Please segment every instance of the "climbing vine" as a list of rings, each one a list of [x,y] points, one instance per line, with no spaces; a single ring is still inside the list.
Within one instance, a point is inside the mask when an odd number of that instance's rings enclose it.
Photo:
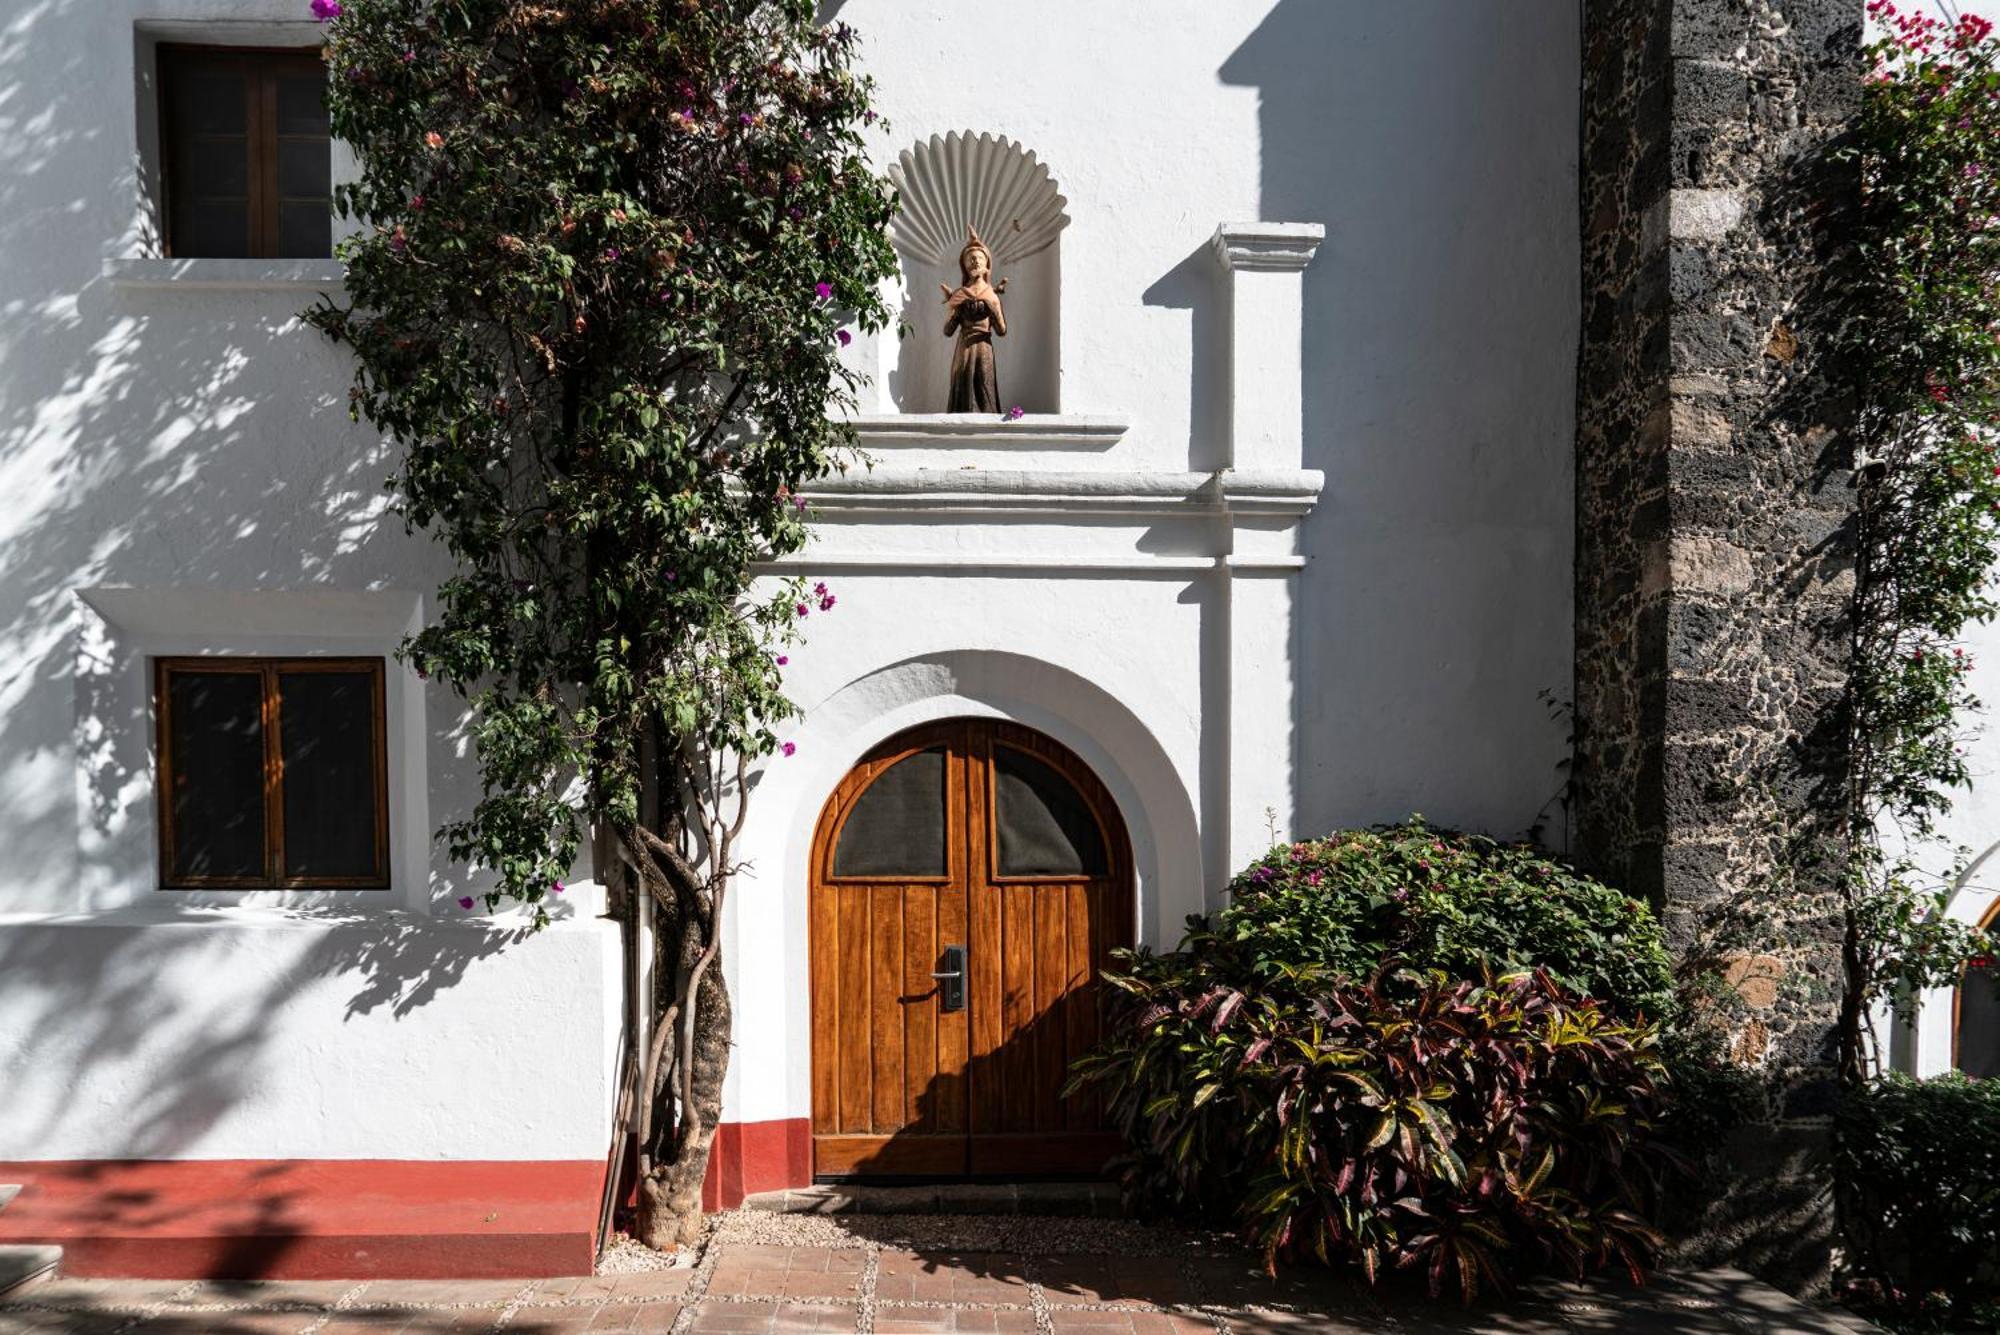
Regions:
[[[780,748],[775,729],[792,711],[780,669],[802,623],[835,602],[824,586],[758,580],[759,565],[805,545],[800,487],[852,456],[852,431],[838,424],[858,382],[837,349],[889,319],[877,286],[897,269],[886,233],[894,193],[867,165],[861,132],[874,115],[846,25],[819,25],[811,0],[312,0],[326,28],[331,122],[361,168],[335,204],[359,229],[342,247],[348,303],[325,302],[306,318],[354,355],[353,409],[397,444],[400,466],[389,484],[406,522],[438,539],[454,560],[430,624],[402,647],[406,662],[467,697],[484,791],[475,809],[440,832],[452,855],[488,875],[487,906],[515,900],[539,915],[591,832],[616,849],[642,902],[657,904],[662,985],[646,1002],[653,1042],[632,1038],[641,1235],[659,1246],[692,1241],[728,1058],[729,1012],[719,941],[752,763]]]
[[[1873,62],[1847,155],[1860,177],[1845,339],[1855,385],[1858,509],[1851,679],[1842,1071],[1851,1080],[1880,1067],[1867,1018],[1873,1005],[1907,990],[1951,983],[1983,943],[1975,932],[1945,915],[1951,885],[1919,870],[1918,852],[1935,839],[1936,821],[1970,779],[1962,746],[1968,714],[1976,708],[1963,634],[1997,610],[1989,576],[2000,553],[2000,172],[2000,45],[1989,22],[1968,13],[1953,22],[1897,11],[1891,0],[1870,0],[1868,12],[1884,35],[1867,50]]]

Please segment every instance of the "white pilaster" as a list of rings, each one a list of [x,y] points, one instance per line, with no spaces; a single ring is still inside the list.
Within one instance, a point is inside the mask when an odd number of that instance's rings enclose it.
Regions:
[[[1263,852],[1273,836],[1293,837],[1297,802],[1297,594],[1301,523],[1309,506],[1275,513],[1255,497],[1258,476],[1303,474],[1302,362],[1303,274],[1325,232],[1319,224],[1258,222],[1221,225],[1212,239],[1213,249],[1226,274],[1228,317],[1227,437],[1218,485],[1230,512],[1229,555],[1220,565],[1218,611],[1226,620],[1227,743],[1223,749],[1223,827],[1210,845],[1212,887]]]

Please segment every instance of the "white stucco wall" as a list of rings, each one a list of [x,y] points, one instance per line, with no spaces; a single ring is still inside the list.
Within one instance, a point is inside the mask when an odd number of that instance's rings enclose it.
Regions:
[[[1229,462],[1228,294],[1210,241],[1219,223],[1256,219],[1323,224],[1327,237],[1270,328],[1247,324],[1238,359],[1301,350],[1301,466],[1327,478],[1292,574],[1295,513],[1259,518],[1256,499],[1137,519],[1058,504],[990,523],[956,511],[854,519],[820,545],[842,602],[794,656],[800,753],[764,774],[731,933],[739,1044],[730,1115],[758,1119],[806,1113],[803,840],[842,767],[894,728],[949,712],[1005,714],[1049,731],[1084,755],[1117,796],[1140,850],[1142,928],[1161,944],[1259,839],[1266,804],[1282,830],[1315,831],[1409,814],[1517,834],[1556,788],[1564,733],[1537,695],[1569,688],[1577,35],[1574,6],[1026,0],[978,16],[896,0],[847,0],[826,9],[860,29],[887,123],[875,140],[884,163],[917,138],[956,129],[1009,135],[1046,161],[1070,208],[1060,247],[1060,410],[1119,419],[1125,430],[998,447],[905,449],[883,467],[1200,476]],[[456,910],[462,874],[415,842],[475,793],[452,697],[403,680],[394,690],[398,890],[375,901],[165,896],[154,889],[143,658],[159,651],[386,652],[421,610],[442,566],[380,509],[381,449],[345,417],[342,356],[291,319],[312,290],[114,284],[103,268],[144,254],[135,24],[298,19],[304,0],[27,0],[0,19],[0,602],[0,1081],[31,1115],[0,1118],[0,1159],[120,1155],[588,1158],[602,1151],[617,990],[615,937],[587,914],[514,943]]]

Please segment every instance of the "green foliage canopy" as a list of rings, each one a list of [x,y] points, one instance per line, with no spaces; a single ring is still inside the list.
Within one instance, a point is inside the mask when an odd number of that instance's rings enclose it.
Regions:
[[[337,190],[336,209],[360,227],[342,246],[348,302],[324,302],[306,317],[356,356],[352,408],[401,446],[392,488],[407,522],[440,538],[456,561],[430,625],[404,647],[410,663],[471,697],[485,795],[474,812],[444,829],[452,855],[494,872],[489,907],[506,895],[537,903],[572,863],[587,819],[628,830],[642,820],[642,758],[649,740],[673,755],[764,755],[788,712],[775,652],[831,594],[755,583],[756,563],[797,551],[806,536],[798,488],[848,458],[853,438],[836,420],[857,382],[836,356],[850,326],[875,330],[889,319],[877,286],[896,269],[886,232],[894,194],[863,160],[870,83],[852,72],[852,33],[815,24],[811,0],[343,0],[326,30],[332,128],[358,155],[360,179]]]

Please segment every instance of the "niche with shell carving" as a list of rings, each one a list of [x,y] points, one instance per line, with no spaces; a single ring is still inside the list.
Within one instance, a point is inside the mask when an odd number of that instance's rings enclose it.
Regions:
[[[1018,142],[984,133],[956,132],[933,136],[904,151],[888,171],[902,198],[892,235],[903,270],[901,316],[911,332],[896,345],[888,376],[890,398],[901,413],[941,413],[947,406],[953,341],[942,333],[947,315],[939,285],[958,286],[958,258],[969,226],[977,231],[992,255],[994,281],[1007,280],[1003,301],[1008,333],[994,343],[1000,402],[1036,414],[1060,410],[1060,234],[1068,222],[1065,200],[1046,166]]]

